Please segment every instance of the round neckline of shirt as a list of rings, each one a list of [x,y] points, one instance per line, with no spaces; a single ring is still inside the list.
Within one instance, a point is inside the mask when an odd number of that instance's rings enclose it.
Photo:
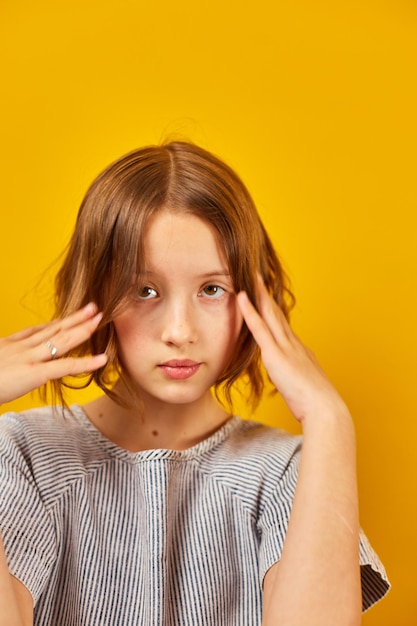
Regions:
[[[163,448],[148,449],[136,452],[132,452],[119,446],[103,435],[89,419],[82,406],[75,404],[70,407],[71,414],[79,420],[88,432],[100,446],[104,450],[111,455],[123,460],[135,463],[147,461],[160,460],[164,460],[187,461],[202,456],[213,448],[220,444],[242,423],[242,419],[235,415],[231,417],[214,433],[204,440],[189,448],[182,450],[167,449]]]

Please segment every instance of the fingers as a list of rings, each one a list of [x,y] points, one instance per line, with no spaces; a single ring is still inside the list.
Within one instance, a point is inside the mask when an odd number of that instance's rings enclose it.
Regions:
[[[89,302],[89,304],[64,318],[54,320],[46,324],[34,327],[35,332],[30,335],[31,345],[44,341],[47,341],[62,331],[70,331],[87,324],[93,320],[97,314],[97,308],[95,304]],[[92,323],[93,328],[98,324]]]
[[[83,322],[88,320],[94,318],[98,312],[97,307],[94,303],[88,303],[86,306],[78,310],[74,313],[60,320],[56,320],[62,330],[72,328]]]
[[[10,362],[4,364],[0,363],[0,405],[6,402],[10,402],[39,387],[45,384],[49,381],[73,375],[88,373],[92,372],[105,365],[107,361],[107,354],[103,354],[84,358],[66,358],[54,360],[48,362],[28,363],[24,361],[17,361],[14,359]]]
[[[11,349],[14,345],[14,353],[19,354],[26,353],[28,361],[35,363],[59,359],[77,346],[87,341],[97,328],[102,318],[102,313],[98,312],[95,304],[91,303],[67,317],[24,329],[0,340],[4,349],[8,344]]]
[[[44,384],[49,380],[53,380],[68,376],[91,372],[105,365],[107,361],[107,354],[83,357],[65,357],[66,353],[87,340],[97,328],[103,315],[97,312],[97,306],[90,304],[73,314],[61,320],[57,320],[21,331],[11,336],[0,339],[0,403],[11,401]]]
[[[49,362],[44,364],[44,380],[43,384],[50,380],[61,378],[68,376],[73,376],[94,371],[105,365],[107,361],[107,354],[101,354],[82,358],[76,358],[68,357]]]
[[[264,345],[272,340],[279,345],[283,346],[292,338],[293,334],[282,311],[269,294],[261,278],[258,276],[258,291],[259,311],[258,313],[245,292],[239,293],[237,297],[242,314],[248,327],[261,349]]]
[[[270,295],[261,280],[258,289],[259,312],[258,313],[245,292],[238,293],[237,298],[244,319],[255,340],[260,348],[263,362],[270,379],[281,394],[295,418],[304,424],[307,416],[315,416],[328,413],[330,407],[339,412],[344,404],[318,364],[314,355],[300,340],[292,331],[282,311]]]
[[[44,323],[42,324],[26,328],[22,330],[16,332],[8,336],[8,341],[18,341],[26,339],[31,337],[36,334],[41,330],[48,326],[51,323]]]
[[[16,342],[27,348],[32,350],[32,355],[34,360],[47,361],[63,356],[72,349],[86,341],[97,328],[102,318],[102,313],[98,313],[96,305],[91,302],[86,306],[65,318],[28,328],[9,336],[7,340],[11,342]]]
[[[266,324],[249,299],[246,292],[240,292],[237,296],[237,300],[241,310],[241,312],[246,323],[255,340],[261,348],[273,339],[272,335]]]
[[[97,313],[92,317],[76,322],[73,319],[69,326],[67,317],[52,334],[52,328],[45,329],[42,333],[44,341],[41,341],[40,347],[45,355],[46,360],[63,356],[72,349],[86,341],[96,329],[102,318],[102,313]]]
[[[269,294],[261,277],[258,274],[258,294],[260,315],[264,320],[277,342],[281,342],[294,336],[293,333],[282,310]]]
[[[40,342],[48,340],[52,336],[56,334],[60,330],[73,328],[79,324],[94,318],[97,313],[97,307],[93,302],[65,318],[54,320],[53,321],[26,328],[8,336],[8,340],[13,341],[28,340],[28,345],[36,345]]]
[[[237,297],[243,317],[248,327],[260,349],[262,356],[262,360],[270,378],[278,390],[282,393],[282,389],[285,385],[284,373],[288,372],[288,358],[287,353],[291,351],[287,347],[291,347],[282,324],[282,316],[274,317],[274,311],[272,305],[268,300],[272,300],[268,294],[260,294],[260,312],[258,313],[245,292],[240,292]]]

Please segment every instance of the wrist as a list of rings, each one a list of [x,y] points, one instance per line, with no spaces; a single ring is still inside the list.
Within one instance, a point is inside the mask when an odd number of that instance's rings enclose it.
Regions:
[[[305,414],[301,422],[303,433],[305,438],[313,438],[316,436],[324,443],[327,439],[336,443],[340,438],[346,443],[350,440],[355,442],[355,429],[353,420],[347,407],[343,402],[337,407],[321,406],[314,409]]]

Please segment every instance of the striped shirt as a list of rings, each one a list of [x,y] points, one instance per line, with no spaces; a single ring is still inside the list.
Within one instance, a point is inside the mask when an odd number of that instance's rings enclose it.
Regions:
[[[155,449],[132,453],[111,443],[93,426],[79,406],[74,406],[64,419],[47,408],[5,415],[0,421],[0,526],[11,573],[29,589],[35,601],[34,624],[45,626],[256,626],[261,624],[262,580],[269,567],[280,559],[295,489],[299,462],[301,439],[274,428],[233,417],[212,436],[193,447],[182,451]],[[360,548],[364,610],[386,593],[389,586],[383,567],[362,533]]]

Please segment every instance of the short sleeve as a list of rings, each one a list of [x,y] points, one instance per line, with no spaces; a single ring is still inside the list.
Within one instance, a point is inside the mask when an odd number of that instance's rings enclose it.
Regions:
[[[260,569],[260,579],[262,583],[266,573],[271,566],[280,560],[287,530],[297,481],[300,457],[300,448],[297,448],[289,460],[284,472],[277,480],[275,489],[268,494],[268,500],[265,504],[258,522],[258,530],[261,536],[259,561]],[[378,601],[388,592],[390,585],[383,565],[361,529],[359,540],[362,592],[362,608],[364,612]]]
[[[270,474],[267,479],[274,486],[265,489],[258,524],[258,530],[260,534],[260,545],[259,560],[260,580],[262,581],[269,568],[275,563],[280,560],[287,530],[297,482],[301,448],[300,444],[291,451],[291,453],[283,470],[279,464],[276,469],[281,473],[274,472],[274,465],[269,464]]]
[[[48,577],[55,559],[55,549],[56,543],[55,532],[37,484],[36,472],[34,468],[36,453],[34,442],[28,441],[22,425],[15,414],[6,414],[0,421],[0,528],[10,572],[26,586],[36,602],[40,595]]]
[[[361,572],[362,594],[362,608],[364,612],[383,597],[387,593],[390,588],[390,584],[387,577],[384,566],[370,544],[368,539],[361,529],[360,536],[360,556]]]

